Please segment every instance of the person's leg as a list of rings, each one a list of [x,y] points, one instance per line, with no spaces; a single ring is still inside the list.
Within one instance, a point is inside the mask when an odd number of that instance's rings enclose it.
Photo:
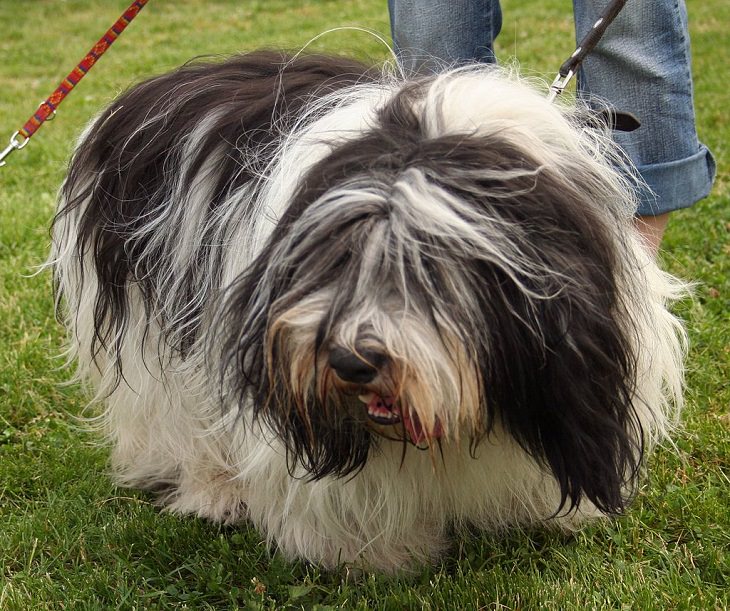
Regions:
[[[665,230],[669,220],[670,212],[657,215],[637,215],[635,224],[640,233],[643,237],[645,242],[653,253],[658,252],[663,236]]]
[[[715,166],[711,154],[698,139],[695,126],[687,17],[684,0],[657,0],[653,2],[628,2],[592,54],[587,57],[578,76],[579,94],[591,104],[601,99],[618,110],[633,112],[641,122],[641,127],[633,132],[615,132],[615,138],[635,166],[646,185],[638,185],[639,203],[637,225],[651,246],[658,247],[670,211],[690,206],[708,195],[714,178]],[[581,38],[597,19],[609,0],[574,0],[577,39]]]
[[[485,62],[494,62],[493,42],[501,28],[501,12],[498,0],[388,0],[393,39],[400,63],[408,73],[423,73],[435,71],[444,66],[476,61]]]

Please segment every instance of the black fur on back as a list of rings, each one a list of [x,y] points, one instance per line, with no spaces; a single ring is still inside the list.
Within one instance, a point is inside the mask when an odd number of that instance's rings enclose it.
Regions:
[[[172,72],[141,83],[116,99],[96,120],[93,128],[75,152],[62,193],[65,203],[58,215],[73,214],[77,207],[87,201],[78,224],[78,256],[91,255],[100,289],[95,307],[96,335],[93,353],[127,326],[129,314],[128,288],[134,283],[142,294],[149,319],[154,317],[165,329],[165,315],[157,307],[161,296],[155,294],[155,261],[168,253],[151,254],[147,237],[139,231],[152,215],[168,214],[167,207],[176,205],[168,199],[175,180],[182,180],[182,189],[192,187],[207,159],[226,142],[226,154],[215,168],[216,183],[209,198],[207,216],[212,219],[221,203],[244,184],[252,183],[269,163],[282,134],[288,131],[303,107],[315,97],[374,78],[372,70],[352,59],[302,54],[295,59],[282,52],[262,51],[235,56],[224,62],[191,62]],[[176,347],[185,352],[196,339],[199,307],[185,309],[193,296],[176,295],[180,307],[176,313]],[[195,254],[199,265],[190,265],[186,282],[192,291],[203,283],[215,288],[218,284],[208,271],[220,272],[222,261],[210,261],[211,253],[203,250]],[[195,147],[194,159],[181,158],[189,137],[204,120],[216,118]],[[183,176],[177,175],[184,162],[188,172]]]

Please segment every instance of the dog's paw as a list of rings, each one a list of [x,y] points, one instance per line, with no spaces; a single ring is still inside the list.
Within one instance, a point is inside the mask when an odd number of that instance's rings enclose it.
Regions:
[[[185,482],[167,499],[162,502],[168,511],[180,514],[191,514],[218,523],[230,525],[245,521],[248,517],[248,509],[243,497],[244,492],[241,485],[228,477],[222,475],[206,481]]]

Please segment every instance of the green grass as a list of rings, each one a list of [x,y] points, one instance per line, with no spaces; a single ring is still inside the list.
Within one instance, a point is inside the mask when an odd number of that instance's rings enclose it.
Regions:
[[[142,77],[167,70],[198,54],[224,54],[261,46],[299,48],[324,29],[351,24],[388,33],[385,2],[373,0],[334,1],[154,0],[64,104],[55,122],[43,127],[26,149],[15,154],[0,172],[0,609],[190,608],[495,609],[727,609],[730,574],[730,368],[730,220],[728,87],[730,5],[724,0],[691,3],[690,16],[693,37],[698,121],[702,139],[716,152],[720,173],[713,195],[692,209],[674,214],[664,244],[663,265],[674,273],[698,283],[695,299],[679,306],[691,336],[685,428],[676,441],[679,452],[662,450],[651,459],[649,478],[629,515],[567,538],[555,534],[515,532],[501,541],[482,534],[456,542],[450,558],[407,581],[370,575],[355,583],[267,553],[258,533],[248,528],[229,529],[159,513],[144,494],[113,488],[106,476],[106,450],[95,447],[75,419],[86,401],[77,387],[61,385],[69,372],[59,369],[63,332],[54,320],[49,276],[30,275],[47,251],[55,197],[74,138],[87,120],[120,90]],[[127,5],[129,0],[94,2],[46,0],[2,0],[0,7],[0,148]],[[526,73],[551,76],[573,47],[569,10],[558,0],[506,3],[505,25],[499,46],[501,57],[516,56]],[[381,60],[387,50],[366,33],[337,32],[318,40],[313,48]]]

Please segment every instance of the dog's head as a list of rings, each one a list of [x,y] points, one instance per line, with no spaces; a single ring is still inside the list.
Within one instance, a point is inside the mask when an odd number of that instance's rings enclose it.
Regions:
[[[365,128],[329,143],[327,153],[303,170],[286,211],[252,266],[235,281],[225,297],[225,314],[221,317],[226,383],[243,404],[253,402],[254,410],[283,438],[292,460],[301,463],[313,477],[352,474],[362,467],[378,445],[396,440],[437,451],[449,444],[471,444],[473,449],[498,426],[554,475],[571,508],[585,496],[603,511],[619,511],[641,455],[641,427],[635,414],[637,341],[633,314],[643,301],[635,296],[637,285],[631,195],[602,152],[605,139],[525,85],[494,72],[465,69],[392,89]],[[315,122],[307,128],[310,137],[328,138]]]

